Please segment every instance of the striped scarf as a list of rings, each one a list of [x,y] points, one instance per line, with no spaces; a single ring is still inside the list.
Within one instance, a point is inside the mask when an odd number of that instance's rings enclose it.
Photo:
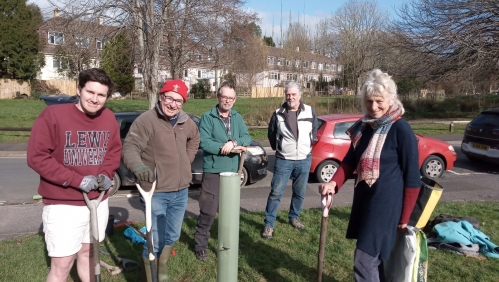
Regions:
[[[363,180],[371,187],[379,177],[380,159],[381,152],[388,132],[394,122],[401,118],[402,112],[395,102],[388,111],[381,117],[377,119],[371,119],[366,116],[354,123],[346,132],[351,138],[354,149],[356,148],[366,126],[369,125],[373,128],[374,133],[369,142],[368,146],[362,154],[357,167],[357,180],[355,186]]]

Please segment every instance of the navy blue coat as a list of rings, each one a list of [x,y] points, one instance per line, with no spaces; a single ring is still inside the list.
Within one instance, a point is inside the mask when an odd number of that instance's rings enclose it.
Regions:
[[[357,239],[357,248],[374,257],[380,256],[382,260],[388,259],[395,241],[397,229],[402,210],[404,187],[419,187],[421,183],[419,169],[417,140],[409,124],[403,119],[398,119],[391,127],[387,134],[380,158],[380,174],[376,182],[370,187],[362,180],[354,189],[354,198],[346,238]],[[356,168],[362,154],[367,147],[374,131],[370,126],[366,126],[356,149],[352,145],[343,162],[352,168]]]

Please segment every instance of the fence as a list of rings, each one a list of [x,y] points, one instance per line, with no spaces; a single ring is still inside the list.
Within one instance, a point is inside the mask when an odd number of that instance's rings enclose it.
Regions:
[[[31,95],[31,86],[29,81],[16,80],[12,79],[0,79],[0,99],[8,99],[15,98],[17,93],[26,97]],[[67,94],[72,96],[77,94],[76,91],[76,80],[37,80],[35,85],[40,86],[43,93],[62,93]]]
[[[0,79],[0,99],[7,99],[14,98],[16,97],[16,93],[19,93],[19,95],[23,95],[30,96],[31,94],[31,88],[29,82],[25,81],[9,79]]]
[[[77,94],[76,91],[76,80],[44,80],[38,82],[45,84],[47,87],[52,88],[58,90],[58,93],[67,94],[72,96]]]
[[[284,87],[271,87],[253,86],[251,89],[251,98],[276,97],[284,97]]]

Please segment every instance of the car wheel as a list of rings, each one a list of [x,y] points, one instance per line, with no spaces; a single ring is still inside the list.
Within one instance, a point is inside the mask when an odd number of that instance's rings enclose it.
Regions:
[[[241,188],[245,186],[248,180],[248,173],[245,167],[243,167],[242,172],[240,175],[241,181],[240,185]]]
[[[109,189],[108,194],[108,196],[112,196],[113,195],[118,191],[121,186],[121,180],[118,174],[119,173],[115,173],[115,174],[112,180],[113,186]]]
[[[444,161],[440,157],[433,155],[432,155],[425,159],[423,163],[420,171],[423,176],[430,178],[437,178],[442,176],[445,170],[445,165]]]
[[[323,162],[316,168],[315,174],[317,179],[320,183],[326,183],[330,181],[337,170],[339,166],[339,164],[335,161],[329,160],[327,160]]]

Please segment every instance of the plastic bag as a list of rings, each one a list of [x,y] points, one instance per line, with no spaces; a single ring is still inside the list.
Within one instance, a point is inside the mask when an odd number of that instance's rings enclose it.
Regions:
[[[427,282],[428,255],[427,244],[425,233],[411,226],[407,226],[407,231],[404,233],[397,233],[397,238],[389,259],[383,262],[384,270],[386,281],[393,282]]]

